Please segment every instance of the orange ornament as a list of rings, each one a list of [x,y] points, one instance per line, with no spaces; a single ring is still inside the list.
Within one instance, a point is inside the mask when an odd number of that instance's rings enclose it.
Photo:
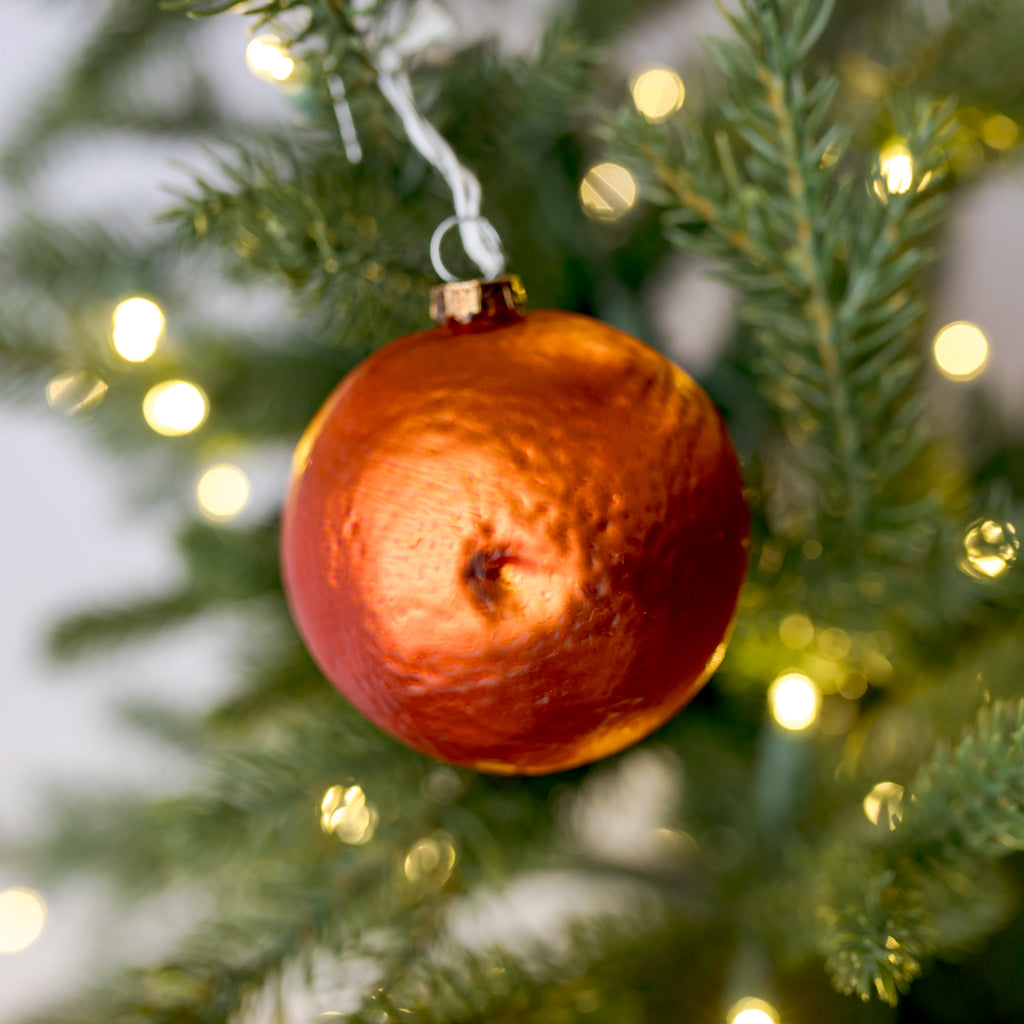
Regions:
[[[748,519],[735,453],[720,416],[705,392],[683,372],[638,340],[586,316],[554,311],[519,314],[520,285],[514,280],[448,286],[439,298],[439,326],[395,340],[352,371],[332,393],[298,446],[282,527],[283,582],[295,619],[316,661],[341,692],[376,724],[422,752],[481,771],[505,774],[543,774],[579,766],[621,750],[658,728],[691,698],[720,662],[747,563]]]

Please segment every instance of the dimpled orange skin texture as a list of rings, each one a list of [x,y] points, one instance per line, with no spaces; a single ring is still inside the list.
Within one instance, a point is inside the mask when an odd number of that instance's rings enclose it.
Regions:
[[[638,340],[586,316],[541,310],[499,321],[440,327],[403,337],[377,352],[347,376],[328,399],[298,447],[283,523],[282,556],[285,588],[294,616],[316,661],[341,692],[371,720],[413,748],[456,764],[498,774],[544,774],[574,767],[622,750],[664,723],[690,699],[721,660],[746,566],[749,524],[736,457],[721,418],[706,394],[684,373]]]

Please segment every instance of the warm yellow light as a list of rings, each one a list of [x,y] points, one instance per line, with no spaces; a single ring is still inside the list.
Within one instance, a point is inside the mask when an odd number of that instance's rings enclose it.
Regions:
[[[197,501],[200,509],[208,518],[216,520],[226,520],[234,517],[247,505],[251,490],[249,481],[245,473],[238,467],[227,464],[219,464],[208,469],[203,473],[198,482],[196,492]]]
[[[668,119],[682,107],[685,97],[685,86],[678,73],[666,68],[652,68],[634,77],[630,85],[632,97],[639,112],[651,123],[660,123]]]
[[[764,1000],[752,997],[748,997],[740,1000],[731,1007],[727,1015],[728,1024],[779,1024],[779,1016],[777,1010],[770,1004]]]
[[[451,839],[446,833],[438,832],[415,842],[407,854],[403,866],[406,877],[412,882],[428,882],[440,889],[450,876],[456,860],[456,853]]]
[[[112,343],[119,356],[130,362],[143,362],[154,354],[165,325],[165,317],[159,306],[150,300],[140,297],[132,297],[119,303],[114,311],[112,319]]]
[[[947,378],[958,381],[967,381],[975,378],[983,371],[988,361],[989,345],[984,333],[977,325],[963,321],[958,321],[943,327],[936,336],[933,345],[933,354],[938,368]]]
[[[27,888],[12,888],[0,893],[0,954],[10,954],[20,952],[36,941],[44,928],[46,917],[45,903],[39,894]]]
[[[964,539],[964,557],[960,566],[967,574],[979,578],[995,578],[1003,574],[1017,558],[1020,545],[1014,526],[1010,523],[985,520],[974,524],[966,531]]]
[[[287,54],[281,39],[271,33],[255,36],[249,43],[246,49],[246,63],[252,73],[263,80],[281,82],[287,80],[294,71],[295,63]]]
[[[156,385],[148,391],[143,401],[143,414],[148,425],[156,432],[165,436],[180,436],[197,429],[204,421],[208,412],[208,403],[205,394],[194,384],[180,380],[172,380]]]
[[[808,728],[817,719],[821,702],[821,693],[816,684],[807,676],[798,672],[788,672],[776,678],[769,688],[768,695],[771,712],[777,723],[790,730],[799,731]]]
[[[907,192],[912,186],[914,174],[913,161],[910,151],[903,142],[897,141],[885,146],[880,155],[880,167],[885,186],[889,193],[897,194]]]
[[[792,650],[798,650],[809,646],[814,639],[815,631],[813,624],[809,618],[802,614],[796,613],[787,616],[782,620],[779,626],[780,639],[786,647]]]
[[[334,835],[340,840],[351,845],[362,845],[369,841],[374,834],[379,817],[377,811],[367,805],[365,793],[359,785],[344,786],[333,785],[325,793],[321,802],[321,826],[324,831]]]
[[[610,221],[620,218],[635,204],[637,197],[637,185],[631,173],[624,167],[618,164],[607,162],[596,165],[588,171],[581,182],[579,193],[580,201],[586,213],[594,219]]]
[[[852,647],[852,641],[848,633],[841,629],[833,627],[820,632],[818,639],[818,644],[822,652],[828,657],[838,660],[842,660],[849,654]]]
[[[106,382],[83,371],[70,371],[56,375],[47,382],[45,389],[46,401],[51,408],[62,410],[69,415],[86,411],[99,403],[109,389]]]
[[[1018,142],[1020,135],[1020,128],[1014,120],[1005,115],[996,113],[985,119],[981,129],[981,135],[984,143],[994,150],[1006,150],[1011,148]]]
[[[877,825],[880,821],[885,820],[890,830],[894,830],[902,818],[902,801],[905,789],[899,784],[888,781],[877,783],[863,800],[863,808],[865,815],[871,823]]]

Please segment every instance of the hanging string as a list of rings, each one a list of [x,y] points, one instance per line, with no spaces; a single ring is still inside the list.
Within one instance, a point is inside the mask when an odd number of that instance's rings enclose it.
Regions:
[[[408,13],[405,4],[393,4],[377,19],[366,13],[377,0],[352,0],[353,22],[371,45],[381,93],[396,112],[412,145],[443,177],[452,193],[455,216],[464,250],[486,280],[500,276],[505,267],[505,259],[497,232],[481,214],[482,189],[476,176],[460,162],[453,149],[428,120],[417,109],[410,80],[404,69],[402,55],[396,42],[401,25]],[[435,232],[436,246],[432,241],[431,254],[435,270],[444,280],[454,280],[440,259],[440,238],[450,225],[447,220],[439,235]],[[332,90],[344,140],[343,110],[352,121],[342,85],[340,94]],[[342,102],[339,110],[339,94]]]

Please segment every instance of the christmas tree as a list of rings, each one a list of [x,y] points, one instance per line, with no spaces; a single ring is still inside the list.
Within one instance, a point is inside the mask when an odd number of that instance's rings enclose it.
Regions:
[[[941,306],[954,254],[949,220],[987,183],[1014,170],[1024,109],[1024,9],[1018,0],[949,0],[948,4],[767,0],[548,4],[532,37],[517,5],[340,0],[114,0],[45,102],[25,115],[1,165],[13,195],[29,191],[55,141],[86,130],[205,144],[157,230],[22,210],[4,226],[0,344],[6,398],[50,403],[118,454],[175,514],[181,585],[154,596],[143,580],[114,607],[87,610],[54,625],[55,657],[103,659],[114,646],[229,616],[245,633],[223,700],[194,717],[135,701],[131,720],[155,742],[175,743],[194,767],[194,784],[174,797],[63,795],[41,840],[3,853],[40,892],[72,871],[102,874],[141,907],[175,892],[189,905],[187,933],[150,961],[107,964],[106,977],[37,1018],[75,1024],[260,1022],[594,1022],[1012,1021],[1021,1019],[1024,700],[1021,695],[1021,424],[986,383],[1014,341]],[[682,711],[640,743],[592,763],[538,776],[444,764],[399,742],[367,720],[329,684],[291,619],[279,568],[280,506],[246,510],[249,485],[241,466],[294,448],[341,377],[391,340],[428,327],[428,296],[441,271],[487,279],[501,272],[496,236],[535,308],[586,313],[662,349],[696,375],[721,411],[739,456],[750,519],[749,567],[723,661],[718,636],[698,635],[717,671]],[[254,124],[217,99],[208,63],[214,26],[245,16],[253,71],[280,84],[290,116]],[[512,555],[500,550],[469,579],[487,612]],[[555,392],[535,427],[543,445],[573,421]],[[665,606],[641,635],[677,637],[691,610]],[[566,464],[565,503],[602,467]],[[695,604],[716,599],[720,573],[702,564]],[[631,406],[607,411],[607,436],[625,432]],[[32,902],[30,890],[0,894],[0,915]],[[434,603],[435,644],[455,629]],[[619,576],[632,597],[650,588],[636,573]],[[657,550],[651,570],[687,574]]]

